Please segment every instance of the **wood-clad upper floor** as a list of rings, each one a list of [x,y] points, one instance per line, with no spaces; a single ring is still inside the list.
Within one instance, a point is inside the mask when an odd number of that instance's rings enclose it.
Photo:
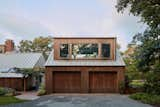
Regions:
[[[54,59],[57,60],[81,60],[86,59],[103,60],[115,60],[116,58],[116,38],[114,37],[96,37],[90,38],[78,37],[80,38],[72,37],[74,38],[68,37],[59,37],[61,38],[55,37],[53,43],[54,41],[54,47],[53,45],[54,51]]]

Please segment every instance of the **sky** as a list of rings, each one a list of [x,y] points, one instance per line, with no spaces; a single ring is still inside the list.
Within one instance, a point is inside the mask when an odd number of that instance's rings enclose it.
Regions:
[[[117,12],[115,6],[118,0],[0,0],[0,44],[4,43],[5,39],[13,39],[18,46],[19,41],[25,39],[32,40],[36,37],[41,36],[47,36],[58,37],[62,36],[77,37],[108,37],[113,36],[117,37],[117,41],[120,45],[122,51],[126,50],[127,44],[131,42],[132,38],[136,33],[141,32],[145,29],[145,25],[139,22],[141,19],[130,14],[127,9],[123,14]]]

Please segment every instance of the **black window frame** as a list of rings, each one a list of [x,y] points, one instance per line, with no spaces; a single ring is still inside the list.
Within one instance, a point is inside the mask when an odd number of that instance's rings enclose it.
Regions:
[[[60,58],[69,58],[69,44],[65,43],[64,44],[60,44],[59,47],[59,54]],[[61,46],[63,45],[67,45],[67,49],[64,50],[67,50],[66,56],[63,56],[61,50]]]
[[[110,43],[102,43],[101,46],[101,57],[104,58],[111,58],[111,47]],[[105,50],[110,52],[107,53],[109,54],[105,56],[104,53],[104,47],[103,49],[104,45],[108,45],[109,46],[108,49]]]

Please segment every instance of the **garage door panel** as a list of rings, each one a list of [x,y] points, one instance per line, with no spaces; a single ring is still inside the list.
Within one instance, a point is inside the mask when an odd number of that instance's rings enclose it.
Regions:
[[[116,90],[115,91],[116,87],[116,79],[117,81],[116,77],[116,73],[110,72],[90,72],[89,75],[89,91],[92,92],[115,92]]]
[[[80,72],[54,72],[54,81],[53,79],[54,83],[54,91],[57,92],[80,92],[81,84]]]

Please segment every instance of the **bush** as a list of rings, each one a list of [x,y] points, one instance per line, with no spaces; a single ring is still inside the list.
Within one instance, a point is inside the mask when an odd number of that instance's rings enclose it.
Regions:
[[[131,98],[135,100],[141,101],[141,102],[149,104],[160,104],[160,96],[159,95],[155,95],[146,93],[135,93],[137,94],[133,94],[129,96]]]
[[[156,72],[153,73],[152,71],[150,74],[149,72],[146,78],[146,81],[144,85],[144,91],[147,93],[155,94],[160,95],[160,73]]]
[[[43,84],[41,84],[39,88],[38,93],[38,94],[36,95],[41,96],[46,94],[45,85]]]
[[[0,87],[0,96],[2,96],[6,94],[6,90],[4,88]]]
[[[129,85],[130,87],[135,88],[142,89],[144,86],[144,81],[142,80],[132,80]]]
[[[6,94],[4,95],[9,96],[14,96],[16,92],[14,89],[10,88],[5,88]]]
[[[125,82],[120,82],[119,87],[120,93],[123,94],[125,93],[125,87],[126,89],[125,85]]]
[[[0,96],[5,96],[3,95],[9,96],[13,96],[15,92],[15,90],[10,88],[2,88],[1,86],[0,91]]]

